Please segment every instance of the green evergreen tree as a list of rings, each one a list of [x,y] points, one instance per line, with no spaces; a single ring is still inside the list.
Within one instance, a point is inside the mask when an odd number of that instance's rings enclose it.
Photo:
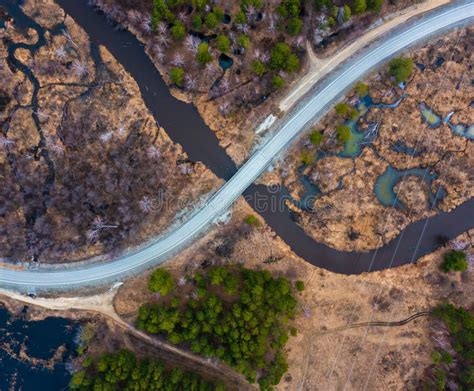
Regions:
[[[458,250],[452,250],[444,255],[443,261],[440,266],[441,270],[446,273],[452,271],[458,271],[465,272],[468,268],[467,256],[466,256],[465,252]]]
[[[345,4],[343,8],[343,18],[344,22],[345,22],[349,21],[352,15],[352,12],[350,7],[346,4]]]
[[[353,1],[352,10],[353,14],[358,15],[359,15],[365,12],[367,8],[366,1],[364,0],[355,0]]]
[[[199,64],[204,65],[212,61],[212,56],[210,52],[209,51],[209,45],[207,42],[203,42],[199,44],[196,56],[196,58]]]
[[[151,274],[149,282],[149,287],[150,291],[159,293],[164,296],[165,296],[172,292],[175,288],[175,283],[173,278],[170,272],[162,268],[158,268]]]
[[[374,12],[378,13],[380,12],[384,2],[384,0],[367,0],[367,9]]]
[[[174,38],[179,41],[181,41],[185,38],[186,34],[186,30],[184,25],[182,22],[178,21],[176,21],[174,25],[171,28],[171,33]]]
[[[219,20],[215,13],[211,12],[205,16],[204,22],[207,28],[212,30],[216,28],[218,24]]]
[[[399,57],[390,61],[389,66],[389,72],[395,79],[397,83],[404,82],[410,77],[413,71],[414,64],[412,58]]]
[[[255,74],[260,77],[262,77],[266,72],[266,68],[262,61],[255,59],[256,60],[252,61],[252,69]]]
[[[337,138],[340,143],[343,144],[350,140],[350,127],[347,125],[339,125],[336,130],[337,134]]]
[[[284,83],[284,79],[281,76],[277,75],[275,75],[272,79],[272,85],[275,89],[279,89],[283,87],[285,82]]]
[[[225,53],[229,52],[230,48],[230,41],[228,37],[223,35],[219,35],[216,40],[216,45],[219,51],[223,52],[221,53]]]

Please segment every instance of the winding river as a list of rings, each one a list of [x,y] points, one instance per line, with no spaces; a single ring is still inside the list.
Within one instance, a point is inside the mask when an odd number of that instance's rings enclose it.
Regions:
[[[339,251],[317,242],[307,235],[299,225],[294,221],[294,217],[282,201],[288,194],[285,188],[274,191],[264,186],[253,184],[244,193],[246,198],[271,227],[292,249],[296,254],[315,265],[337,273],[353,274],[384,269],[414,262],[420,257],[431,252],[451,239],[468,230],[474,226],[474,198],[448,213],[439,213],[434,217],[411,224],[396,238],[379,249],[364,253],[348,252]],[[174,141],[181,144],[190,158],[195,161],[201,161],[219,177],[228,180],[238,170],[225,151],[219,144],[214,132],[207,127],[194,106],[181,102],[172,96],[156,68],[145,52],[142,44],[130,32],[117,29],[108,22],[105,17],[88,6],[85,0],[59,0],[58,2],[89,35],[94,43],[104,45],[134,78],[139,86],[143,99],[155,118]],[[284,206],[280,208],[259,208],[262,196]],[[5,0],[0,0],[0,4],[5,4]]]

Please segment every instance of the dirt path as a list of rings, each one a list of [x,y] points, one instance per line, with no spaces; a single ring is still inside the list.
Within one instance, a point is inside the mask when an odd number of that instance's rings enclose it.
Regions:
[[[376,321],[357,323],[339,327],[334,329],[326,330],[319,332],[314,334],[313,337],[317,337],[319,336],[346,330],[351,329],[366,327],[397,327],[405,325],[420,317],[429,316],[433,313],[429,311],[423,311],[414,314],[407,318],[399,321],[393,321],[389,322],[385,321]]]
[[[0,294],[12,299],[25,303],[45,308],[50,310],[61,311],[79,310],[96,313],[100,314],[113,321],[124,331],[156,348],[178,357],[178,362],[186,360],[189,363],[185,367],[194,368],[199,367],[206,368],[209,373],[234,385],[240,390],[258,390],[257,386],[249,384],[243,375],[238,373],[228,366],[220,363],[215,364],[211,361],[178,348],[175,346],[150,336],[127,323],[119,317],[114,308],[113,303],[114,297],[120,284],[116,284],[114,287],[104,293],[90,296],[78,297],[59,297],[55,298],[33,297],[26,296],[0,288]]]
[[[342,62],[346,60],[358,51],[384,34],[391,29],[413,17],[441,6],[449,3],[449,0],[432,0],[406,8],[400,12],[388,15],[382,18],[383,24],[370,30],[351,44],[338,51],[335,55],[322,59],[317,58],[312,49],[311,44],[307,43],[308,56],[310,64],[308,72],[292,89],[280,102],[279,107],[281,111],[286,111],[292,107],[302,96],[306,94],[313,85],[320,79],[326,75],[333,69]]]

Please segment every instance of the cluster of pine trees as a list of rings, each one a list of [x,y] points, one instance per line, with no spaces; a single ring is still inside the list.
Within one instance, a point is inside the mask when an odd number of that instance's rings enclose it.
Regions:
[[[205,275],[198,273],[189,281],[194,289],[189,299],[183,298],[176,291],[165,300],[152,304],[146,304],[140,308],[137,326],[150,333],[163,336],[175,344],[180,344],[203,356],[223,361],[245,375],[250,382],[258,381],[262,390],[271,389],[272,385],[278,384],[282,376],[287,370],[287,363],[282,350],[288,339],[289,322],[296,315],[297,303],[293,293],[294,289],[288,280],[281,278],[275,278],[267,271],[258,271],[246,269],[232,269],[224,267],[214,267]],[[293,326],[291,330],[292,335],[297,333]],[[170,286],[169,281],[164,281],[165,286]],[[164,273],[159,272],[161,281]],[[151,281],[157,281],[153,276]]]
[[[89,357],[83,362],[84,370],[74,374],[70,384],[71,390],[99,390],[103,391],[114,390],[157,391],[161,390],[168,391],[225,391],[224,385],[212,383],[193,373],[185,372],[179,368],[166,369],[162,363],[153,359],[138,360],[132,352],[125,350],[115,353],[106,353],[102,355],[95,361]]]

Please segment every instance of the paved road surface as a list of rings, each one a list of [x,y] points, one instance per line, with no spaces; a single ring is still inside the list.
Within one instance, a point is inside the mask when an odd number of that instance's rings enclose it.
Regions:
[[[209,200],[208,204],[185,223],[165,237],[144,248],[107,263],[84,266],[72,266],[65,269],[37,270],[26,270],[22,271],[5,269],[0,269],[0,286],[24,291],[39,290],[63,290],[74,287],[92,286],[119,280],[165,260],[180,250],[199,235],[203,233],[216,218],[222,215],[243,192],[253,183],[272,161],[298,134],[309,122],[322,115],[327,106],[337,98],[368,71],[406,47],[452,25],[474,21],[474,2],[460,4],[431,16],[385,40],[375,47],[367,49],[359,59],[353,60],[336,71],[327,83],[312,93],[312,97],[292,112],[276,134],[242,166],[234,176]]]

